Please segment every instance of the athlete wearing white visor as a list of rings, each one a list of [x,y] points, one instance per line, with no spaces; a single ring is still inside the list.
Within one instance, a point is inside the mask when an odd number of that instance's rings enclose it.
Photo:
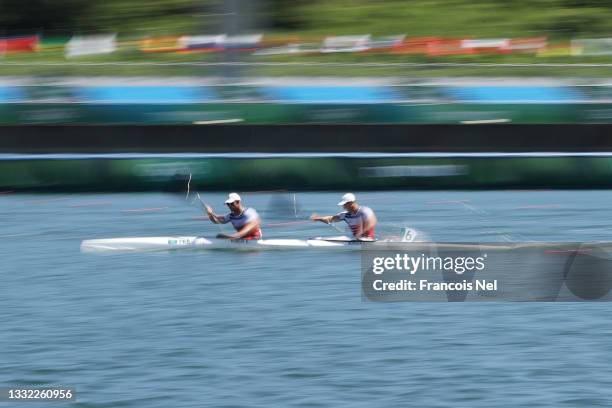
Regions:
[[[236,193],[230,193],[225,203],[230,210],[230,213],[223,215],[217,215],[209,205],[205,204],[207,214],[212,223],[221,224],[231,223],[236,231],[234,234],[218,234],[216,238],[237,239],[244,239],[248,240],[257,239],[261,239],[262,235],[259,216],[255,209],[251,208],[246,208],[242,205],[240,196]]]
[[[353,234],[356,239],[364,239],[371,240],[375,239],[375,227],[377,223],[377,219],[372,209],[358,204],[356,197],[353,193],[345,193],[338,205],[343,207],[345,211],[339,213],[335,215],[323,216],[319,216],[315,214],[311,215],[311,220],[316,221],[320,221],[329,224],[333,222],[344,221],[348,224]]]

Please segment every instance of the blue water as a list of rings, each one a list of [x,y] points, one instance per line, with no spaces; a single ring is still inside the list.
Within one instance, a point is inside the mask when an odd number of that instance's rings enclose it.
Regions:
[[[77,403],[30,403],[34,407],[201,407],[205,406],[356,407],[420,406],[424,407],[611,406],[609,357],[612,352],[612,309],[608,303],[491,303],[362,303],[360,293],[359,254],[343,252],[291,251],[248,253],[215,251],[106,255],[80,254],[79,245],[83,238],[185,234],[215,235],[217,227],[192,218],[201,215],[196,205],[188,205],[183,197],[163,194],[43,195],[0,194],[2,214],[2,281],[0,301],[0,386],[69,386],[77,388]],[[398,192],[358,193],[361,201],[377,210],[381,235],[393,235],[402,224],[412,225],[440,241],[546,240],[565,241],[612,240],[612,191],[537,191],[533,192]],[[292,194],[244,194],[243,198],[264,216],[266,237],[301,237],[339,233],[324,224],[297,223],[311,212],[335,212],[340,193],[297,193],[295,209]],[[222,194],[202,195],[220,211]]]

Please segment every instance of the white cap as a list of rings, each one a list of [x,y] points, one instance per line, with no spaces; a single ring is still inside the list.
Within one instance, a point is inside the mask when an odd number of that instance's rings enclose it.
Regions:
[[[225,204],[229,204],[234,202],[237,201],[241,201],[241,197],[236,193],[230,193],[227,200],[226,199]]]
[[[354,194],[352,193],[347,193],[342,196],[342,200],[336,205],[341,206],[342,206],[346,204],[347,203],[356,201],[356,198]]]

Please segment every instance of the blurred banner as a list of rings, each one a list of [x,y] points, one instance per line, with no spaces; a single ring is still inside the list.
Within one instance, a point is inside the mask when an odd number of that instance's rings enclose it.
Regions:
[[[75,36],[70,39],[65,48],[66,58],[101,54],[109,54],[116,51],[116,34],[110,34],[108,35],[82,36]]]
[[[402,190],[540,188],[612,188],[612,157],[593,157],[437,158],[407,158],[366,156],[349,158],[332,157],[306,158],[266,155],[223,155],[207,157],[151,157],[135,155],[51,155],[0,155],[0,190],[9,191],[177,191],[184,190],[192,174],[192,188],[211,191],[240,190],[379,190],[398,189]]]
[[[339,124],[356,123],[453,124],[485,124],[489,123],[524,124],[612,123],[612,87],[598,83],[580,85],[565,81],[544,81],[527,83],[515,80],[455,82],[434,84],[415,81],[405,85],[401,80],[389,78],[385,80],[362,79],[324,81],[312,79],[260,79],[249,84],[235,84],[186,78],[164,81],[160,79],[135,78],[93,79],[83,78],[48,84],[26,79],[0,81],[0,124],[167,124],[258,123],[279,124],[284,123]],[[83,52],[103,52],[106,46],[99,48],[74,43],[73,56]],[[159,43],[155,47],[171,46]]]

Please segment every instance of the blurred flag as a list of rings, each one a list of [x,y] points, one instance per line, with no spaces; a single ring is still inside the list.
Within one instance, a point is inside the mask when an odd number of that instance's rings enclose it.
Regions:
[[[32,52],[36,52],[39,47],[39,36],[35,35],[34,36],[20,37],[0,39],[0,53],[11,53]]]
[[[140,41],[140,50],[145,53],[168,52],[174,52],[178,51],[183,48],[179,40],[184,37],[168,36],[162,37],[152,37],[146,38]]]
[[[193,52],[212,52],[222,50],[226,35],[209,35],[187,36],[183,36],[179,38],[179,46],[182,51]]]
[[[224,50],[240,50],[242,51],[255,50],[259,48],[263,38],[263,34],[253,34],[249,35],[245,35],[227,36],[223,39],[222,44]]]

